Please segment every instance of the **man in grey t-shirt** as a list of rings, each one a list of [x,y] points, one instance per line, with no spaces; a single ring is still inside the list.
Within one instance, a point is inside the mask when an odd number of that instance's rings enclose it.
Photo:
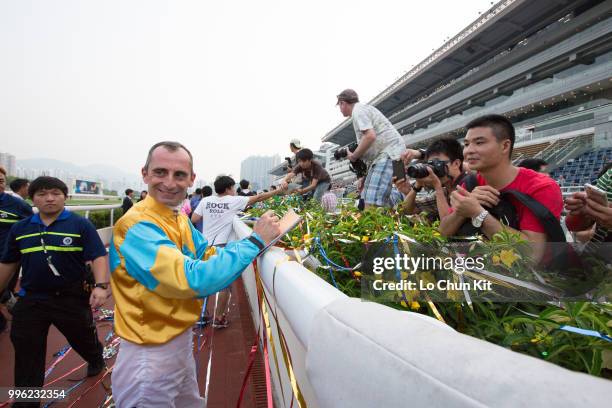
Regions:
[[[360,103],[357,93],[351,89],[346,89],[337,96],[337,104],[344,117],[351,117],[358,144],[357,149],[346,157],[352,162],[361,159],[368,165],[368,174],[364,183],[362,196],[366,206],[392,206],[391,198],[393,169],[392,160],[399,160],[402,153],[405,149],[405,144],[401,136],[391,123],[379,110],[372,106]]]

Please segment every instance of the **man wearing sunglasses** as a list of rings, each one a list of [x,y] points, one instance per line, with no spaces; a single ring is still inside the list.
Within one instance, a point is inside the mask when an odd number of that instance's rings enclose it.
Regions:
[[[71,346],[88,363],[87,376],[95,376],[103,370],[102,346],[99,342],[91,310],[102,305],[110,295],[108,266],[105,248],[95,228],[89,220],[66,210],[64,206],[68,191],[66,185],[58,178],[43,176],[36,179],[30,184],[28,193],[39,212],[15,224],[10,230],[0,261],[0,290],[4,288],[11,277],[22,267],[22,278],[20,284],[19,299],[13,309],[13,318],[10,337],[15,351],[15,387],[42,387],[44,379],[48,329],[52,323],[65,337]],[[90,263],[95,281],[91,293],[86,289],[87,263]],[[33,404],[17,406],[38,406],[38,402]]]

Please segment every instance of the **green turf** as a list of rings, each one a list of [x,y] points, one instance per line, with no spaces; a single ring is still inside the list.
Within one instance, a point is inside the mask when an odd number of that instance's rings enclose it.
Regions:
[[[105,205],[120,204],[122,200],[118,199],[111,199],[107,200],[101,199],[96,199],[94,200],[70,200],[66,201],[66,205],[70,206],[79,205]]]

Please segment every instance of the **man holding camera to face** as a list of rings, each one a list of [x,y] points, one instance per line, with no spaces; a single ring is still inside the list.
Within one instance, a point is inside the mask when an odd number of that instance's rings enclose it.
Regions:
[[[450,194],[463,179],[466,174],[463,169],[463,159],[462,148],[457,140],[450,138],[435,140],[426,150],[422,151],[409,149],[408,151],[412,156],[422,158],[422,162],[410,164],[407,169],[407,175],[413,180],[409,181],[407,177],[400,179],[394,178],[395,186],[406,196],[401,208],[404,213],[413,214],[426,212],[430,220],[434,221],[448,215]],[[417,194],[425,188],[430,194]]]
[[[373,106],[359,103],[359,97],[353,89],[346,89],[337,96],[337,104],[343,116],[352,118],[353,125],[358,143],[357,147],[347,152],[346,158],[354,164],[360,159],[367,165],[367,175],[364,182],[362,195],[366,206],[392,207],[391,194],[392,189],[393,161],[399,160],[402,153],[405,149],[405,144],[401,136],[388,119],[377,109]]]

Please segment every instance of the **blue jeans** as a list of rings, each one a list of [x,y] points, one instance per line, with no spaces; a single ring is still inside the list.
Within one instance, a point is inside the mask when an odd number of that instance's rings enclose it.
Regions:
[[[315,187],[313,198],[319,202],[320,204],[323,195],[328,189],[330,185],[330,182],[326,181],[322,182],[318,182],[316,188]]]

